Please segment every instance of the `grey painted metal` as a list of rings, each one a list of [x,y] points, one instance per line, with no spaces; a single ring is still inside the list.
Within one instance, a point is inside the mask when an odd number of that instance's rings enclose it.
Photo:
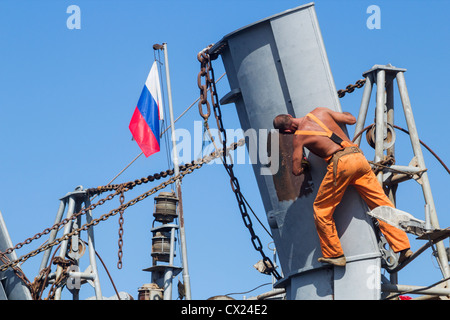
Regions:
[[[398,72],[396,77],[401,99],[409,133],[413,151],[415,156],[417,157],[418,164],[420,168],[425,169],[426,167],[415,122],[407,89],[404,74],[404,72]],[[438,218],[429,180],[427,172],[424,172],[421,177],[422,183],[422,189],[426,203],[429,205],[430,219],[431,225],[436,228],[439,228]],[[441,240],[436,246],[438,252],[438,256],[442,273],[445,278],[450,277],[450,270],[449,263],[444,244]],[[447,285],[450,285],[450,281],[447,281]]]
[[[180,229],[179,225],[171,223],[167,223],[151,229],[151,231],[154,235],[160,232],[166,233],[170,233],[169,254],[168,260],[160,260],[168,263],[158,265],[157,262],[160,261],[159,259],[153,260],[153,265],[150,267],[143,270],[152,272],[152,283],[156,284],[158,287],[163,289],[163,296],[164,300],[172,300],[172,295],[173,287],[172,282],[174,277],[180,273],[184,269],[174,265],[175,247],[176,238],[175,237],[176,230]]]
[[[375,162],[383,161],[384,153],[384,134],[386,126],[385,117],[384,118],[385,112],[385,70],[381,70],[376,75],[377,83],[376,106],[376,128],[378,129],[375,133]],[[379,182],[382,184],[383,172],[381,171],[377,176]]]
[[[412,215],[404,211],[394,208],[386,206],[380,206],[375,208],[371,211],[368,214],[397,228],[409,233],[421,236],[432,230],[426,226],[426,222],[416,218]]]
[[[65,210],[66,204],[66,199],[64,199],[66,198],[60,199],[60,204],[55,219],[54,224],[60,223]],[[53,247],[50,248],[46,250],[45,249],[43,256],[40,267],[39,272],[45,268],[48,264],[49,258]],[[48,241],[49,243],[53,242],[56,238],[56,237],[58,230],[53,229],[50,233]]]
[[[70,278],[71,277],[83,279],[90,280],[94,280],[97,278],[93,273],[89,272],[82,272],[72,271],[70,272],[69,273]],[[96,299],[98,299],[97,297],[96,295]]]
[[[365,78],[366,81],[364,86],[361,105],[360,109],[355,126],[355,131],[354,136],[355,136],[361,132],[364,128],[364,124],[367,114],[371,96],[372,89],[374,83],[372,74],[368,74]],[[362,135],[359,135],[355,140],[354,142],[359,145],[362,137]]]
[[[406,173],[417,173],[421,171],[422,171],[422,169],[417,167],[410,166],[392,165],[389,168],[393,169],[397,171],[402,171]]]
[[[386,119],[386,123],[389,128],[392,128],[392,134],[393,134],[391,146],[387,149],[387,155],[395,155],[395,133],[393,125],[394,125],[394,80],[392,76],[388,75],[388,77],[386,80],[386,115],[387,113]]]
[[[72,194],[73,193],[69,193],[68,196],[68,208],[66,216],[66,218],[70,219],[74,212],[75,206],[75,199]],[[60,252],[59,257],[65,259],[65,257],[67,250],[68,244],[68,240],[65,240],[61,242]],[[73,222],[74,221],[70,220],[69,221],[64,227],[63,231],[63,235],[68,234],[70,231],[72,227]],[[55,300],[60,300],[61,298],[61,293],[62,289],[61,287],[56,290],[55,295]],[[57,266],[56,275],[56,279],[58,279],[62,273],[63,269],[60,265]]]
[[[425,204],[425,223],[426,223],[425,227],[428,231],[429,230],[432,228],[431,223],[430,209],[430,205],[429,204]]]
[[[179,179],[175,183],[179,200],[180,201],[178,206],[179,210],[180,232],[180,243],[182,259],[182,265],[183,269],[182,273],[183,277],[183,282],[185,289],[185,296],[186,300],[191,300],[191,292],[190,279],[188,267],[187,250],[186,238],[185,234],[184,219],[182,207],[182,198],[181,185]],[[179,169],[178,154],[176,144],[175,130],[174,121],[172,99],[169,66],[167,43],[163,43],[163,47],[165,59],[166,78],[169,102],[169,107],[171,126],[171,136],[173,148],[173,158],[174,170],[175,176],[179,174]]]
[[[414,291],[415,294],[420,294],[440,296],[450,296],[450,289],[446,288],[438,287],[432,287],[432,288],[410,285],[404,285],[386,284],[382,284],[382,290],[386,292],[393,292],[402,293],[406,294],[411,291]]]
[[[398,88],[408,129],[415,160],[420,171],[426,169],[417,129],[415,123],[405,80],[404,73],[407,70],[403,68],[397,68],[389,64],[387,65],[375,65],[369,70],[362,74],[366,79],[372,75],[372,79],[377,79],[376,116],[376,140],[375,161],[383,160],[384,155],[382,146],[383,144],[383,138],[378,135],[385,131],[389,122],[393,125],[393,111],[394,107],[393,98],[393,81],[397,80]],[[425,213],[429,220],[429,224],[435,229],[439,229],[438,219],[427,173],[426,171],[421,174],[421,185],[425,201]],[[450,273],[448,259],[443,241],[441,241],[436,244],[438,255],[439,264],[444,278],[450,277]],[[401,174],[396,177],[402,176],[399,180],[389,173],[380,173],[379,177],[383,175],[380,182],[390,187],[397,184],[405,178]],[[364,126],[365,117],[360,117],[357,121],[357,126],[361,128]],[[361,104],[361,112],[367,113],[367,106],[365,102]],[[397,167],[408,171],[413,171],[411,164],[409,166]],[[393,147],[389,152],[394,155]],[[390,84],[385,80],[389,76]],[[384,115],[385,112],[389,112],[386,118]],[[396,168],[396,166],[391,166],[391,168]],[[422,248],[427,248],[430,246],[425,246]]]
[[[345,268],[323,265],[316,260],[322,255],[313,217],[313,201],[326,170],[326,162],[309,152],[308,159],[312,164],[310,177],[295,177],[290,172],[292,145],[287,137],[280,134],[280,154],[286,165],[274,176],[261,174],[262,165],[258,162],[252,165],[274,239],[284,278],[276,283],[276,287],[285,287],[287,299],[380,299],[379,285],[368,286],[360,284],[369,282],[380,283],[380,253],[371,219],[366,213],[367,207],[354,188],[350,187],[334,214],[337,229],[348,263]],[[231,91],[221,102],[234,102],[242,129],[273,129],[272,122],[276,114],[287,113],[300,118],[316,107],[327,107],[336,111],[342,111],[323,42],[313,2],[267,18],[240,29],[225,36],[209,50],[212,55],[220,55],[227,73]],[[305,182],[311,183],[310,193],[300,191]],[[256,143],[251,137],[247,147]]]
[[[98,271],[95,247],[94,230],[92,225],[87,231],[88,237],[88,243],[89,255],[90,267],[92,272],[90,273],[94,278],[86,277],[86,279],[93,280],[94,284],[95,295],[98,301],[99,300],[103,299]],[[93,220],[92,211],[87,209],[86,216],[86,222],[89,223]],[[89,197],[86,194],[84,198],[85,207],[89,207],[91,205]]]
[[[87,231],[88,239],[89,261],[90,265],[85,272],[78,272],[71,271],[69,274],[73,276],[80,277],[79,279],[92,281],[95,292],[96,300],[103,300],[96,259],[94,235],[93,227],[90,227]],[[60,204],[55,221],[60,222],[66,206],[67,207],[66,218],[70,219],[73,215],[81,209],[83,204],[86,207],[90,206],[90,200],[82,186],[78,186],[75,191],[67,193],[60,201],[66,203],[65,205]],[[73,229],[81,226],[81,217],[76,218],[78,219],[71,220],[64,226],[63,235],[70,233]],[[68,240],[63,240],[61,243],[59,257],[65,258],[66,254],[70,249],[68,246]],[[91,209],[85,212],[86,222],[90,223],[93,219]],[[62,287],[58,287],[55,293],[55,300],[61,300],[62,291]],[[72,292],[73,299],[78,300],[79,288],[75,288]],[[56,272],[55,279],[59,277],[63,271],[61,266],[58,265]],[[75,242],[78,244],[79,235],[72,236],[72,243]],[[41,267],[48,264],[48,257],[46,260],[42,260]],[[53,240],[56,238],[56,234],[50,234]],[[79,257],[74,258],[78,264]]]
[[[23,281],[19,279],[11,268],[8,268],[6,271],[0,272],[0,300],[32,300],[32,298],[28,288],[23,282]],[[13,246],[10,236],[1,212],[0,213],[0,251],[4,252],[4,251]],[[7,254],[7,257],[12,261],[17,260],[17,255],[14,250],[11,254]],[[21,268],[18,265],[17,268]]]
[[[168,269],[167,267],[164,277],[164,300],[172,300],[172,287],[173,269],[169,267]],[[171,267],[174,263],[174,258],[175,236],[175,227],[171,227],[173,228],[170,228],[170,235],[171,235],[170,239],[169,260],[169,264]]]
[[[0,283],[0,300],[8,300],[8,296],[7,296],[5,291],[3,287],[3,284]]]

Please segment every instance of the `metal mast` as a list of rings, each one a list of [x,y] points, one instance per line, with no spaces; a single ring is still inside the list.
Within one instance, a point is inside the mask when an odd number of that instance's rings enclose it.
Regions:
[[[389,65],[374,65],[369,71],[362,73],[366,81],[359,114],[355,129],[355,135],[362,131],[367,114],[371,93],[375,83],[377,87],[376,92],[375,125],[369,130],[368,135],[372,139],[371,143],[375,148],[375,162],[382,161],[391,157],[395,159],[394,146],[395,141],[394,124],[394,105],[393,101],[394,87],[394,81],[396,79],[411,142],[414,157],[408,166],[389,165],[389,167],[396,170],[394,174],[388,170],[380,171],[377,176],[380,183],[386,188],[388,195],[395,205],[395,192],[400,182],[413,178],[420,184],[424,197],[427,223],[436,229],[440,229],[433,197],[417,130],[406,85],[404,73],[407,69],[399,68]],[[443,242],[437,241],[436,246],[439,265],[444,278],[448,278],[450,274],[448,259]],[[361,135],[354,141],[360,145]],[[387,151],[385,156],[383,150]],[[411,173],[416,173],[413,177]]]
[[[176,184],[177,196],[179,200],[179,204],[178,206],[179,212],[180,234],[180,243],[182,254],[183,279],[185,290],[186,300],[191,300],[190,284],[190,280],[188,268],[186,242],[184,224],[184,219],[182,205],[182,197],[180,181],[177,179]],[[169,107],[171,126],[171,137],[173,148],[173,155],[174,173],[176,177],[179,173],[178,154],[177,152],[175,132],[173,110],[171,87],[170,77],[168,56],[167,43],[163,43],[162,51],[164,51],[166,76],[168,96]]]

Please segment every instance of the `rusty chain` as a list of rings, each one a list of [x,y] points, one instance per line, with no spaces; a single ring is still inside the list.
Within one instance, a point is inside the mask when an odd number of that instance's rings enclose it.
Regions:
[[[173,168],[165,171],[132,181],[119,184],[115,184],[96,187],[98,188],[90,188],[86,190],[87,196],[99,195],[105,192],[116,191],[113,193],[86,208],[82,208],[79,212],[74,214],[69,218],[65,218],[60,222],[48,228],[47,228],[22,242],[18,243],[13,247],[9,248],[2,253],[6,254],[11,254],[15,250],[22,248],[23,245],[29,244],[33,241],[39,239],[41,236],[49,234],[53,230],[58,230],[62,226],[91,210],[95,209],[97,206],[102,205],[107,201],[113,199],[117,195],[122,193],[121,189],[128,191],[135,187],[137,185],[154,181],[174,174]],[[180,165],[180,171],[185,170],[190,164]]]
[[[32,284],[31,283],[24,273],[22,269],[21,268],[17,266],[14,266],[12,267],[13,271],[18,278],[22,280],[24,284],[28,287]],[[4,264],[10,263],[11,261],[9,258],[5,253],[1,252],[0,253],[0,261]]]
[[[354,91],[356,89],[354,88],[359,88],[363,87],[366,81],[366,79],[358,79],[355,84],[351,84],[346,87],[346,89],[341,89],[337,91],[338,97],[340,98],[344,97],[346,93],[350,93]]]
[[[74,235],[78,234],[82,231],[88,230],[91,226],[95,226],[101,222],[106,220],[129,207],[134,205],[160,190],[165,188],[169,185],[175,183],[175,181],[180,180],[186,175],[191,173],[195,170],[210,162],[221,155],[223,151],[221,150],[218,152],[213,152],[199,160],[194,160],[184,165],[180,165],[180,173],[175,176],[135,198],[127,202],[122,204],[117,208],[112,210],[96,219],[91,220],[91,221],[53,241],[43,245],[36,249],[24,255],[13,261],[3,264],[0,268],[0,272],[7,270],[9,267],[13,268],[19,264],[24,262],[39,253],[47,250],[54,246],[59,244],[63,241],[70,239]],[[130,182],[117,185],[93,188],[86,190],[88,194],[102,193],[108,190],[116,190],[115,194],[111,194],[107,197],[73,215],[72,217],[81,215],[83,213],[96,207],[114,196],[121,193],[123,187],[123,192],[131,190],[131,187],[170,175],[173,175],[174,170],[170,169],[165,172]],[[39,236],[30,238],[19,244],[6,250],[3,254],[10,253],[16,249],[21,248],[24,244],[28,244],[33,240],[40,238],[41,236],[50,232],[45,231],[59,228],[63,223],[58,223],[38,234]],[[245,144],[245,140],[243,139],[231,144],[226,150],[227,152]],[[65,224],[72,219],[66,219]]]
[[[51,271],[51,267],[49,266],[44,268],[43,268],[35,279],[32,284],[28,285],[28,287],[33,300],[41,300],[41,296],[48,283],[48,279]]]
[[[206,95],[208,89],[210,89],[211,97],[210,98],[217,124],[217,128],[219,132],[219,138],[222,145],[222,150],[226,150],[227,137],[223,123],[221,111],[214,78],[214,71],[211,63],[212,59],[209,53],[210,46],[198,53],[197,58],[200,63],[200,71],[198,75],[198,84],[200,91],[199,111],[206,124],[211,113],[210,109],[211,107]],[[235,195],[241,215],[245,225],[249,231],[251,236],[251,241],[256,251],[257,251],[261,254],[263,262],[268,266],[268,271],[278,280],[282,279],[280,275],[277,271],[272,261],[265,254],[262,249],[262,245],[260,240],[253,228],[251,219],[248,213],[246,203],[242,194],[238,180],[234,174],[233,166],[232,162],[228,163],[227,160],[228,152],[224,152],[222,160],[223,164],[230,178],[231,187]],[[203,113],[203,107],[205,104],[207,108],[207,114]],[[205,80],[203,84],[201,79]]]
[[[118,235],[119,233],[118,247],[119,245],[118,254],[118,260],[117,267],[118,269],[122,269],[122,265],[123,249],[122,251],[123,243],[123,236],[124,232],[123,227],[124,220],[123,216],[124,212],[124,208],[119,211],[119,228]],[[120,205],[122,206],[125,198],[123,188],[120,197]]]
[[[209,118],[211,113],[210,104],[207,98],[207,93],[211,80],[209,76],[210,66],[206,55],[205,50],[198,53],[198,59],[201,64],[200,71],[198,74],[197,80],[198,86],[200,90],[200,99],[198,103],[199,112],[201,117],[207,122]],[[206,106],[206,113],[203,112],[203,106]],[[202,81],[204,78],[205,82],[203,84]],[[212,46],[210,45],[208,49]]]
[[[83,209],[82,208],[80,212],[73,214],[70,218],[66,218],[50,227],[45,229],[42,232],[38,233],[31,237],[26,239],[26,240],[17,244],[13,247],[9,248],[2,253],[6,254],[10,254],[15,250],[22,248],[24,244],[25,245],[29,244],[33,241],[39,239],[41,236],[49,234],[53,230],[58,230],[62,226],[82,215],[86,213],[87,211],[95,209],[99,205],[103,205],[106,201],[110,200],[120,193],[120,191],[116,191],[115,193],[109,195],[105,198],[100,200],[96,203],[92,204],[88,207]],[[100,191],[105,192],[100,186],[99,188],[94,190],[99,193]],[[89,195],[89,188],[87,192]]]
[[[53,260],[53,264],[60,266],[62,268],[62,272],[61,273],[55,280],[52,284],[49,291],[47,298],[44,300],[54,300],[55,295],[58,288],[63,286],[65,282],[69,276],[69,269],[71,266],[76,264],[76,262],[72,259],[66,259],[59,257],[54,257]]]

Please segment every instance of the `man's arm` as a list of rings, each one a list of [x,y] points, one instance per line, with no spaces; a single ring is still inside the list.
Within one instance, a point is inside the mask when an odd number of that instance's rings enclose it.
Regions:
[[[330,110],[329,111],[329,112],[332,117],[336,122],[341,123],[352,125],[356,123],[356,119],[351,113],[347,112],[337,112]]]
[[[341,123],[352,125],[356,123],[356,119],[351,113],[347,112],[336,112],[327,108],[319,107],[318,106],[317,110],[328,113],[336,122]]]
[[[293,145],[294,149],[292,159],[293,163],[292,164],[292,173],[297,176],[303,174],[303,168],[302,164],[303,156],[303,144],[299,141],[297,141],[301,139],[295,139],[295,136]]]

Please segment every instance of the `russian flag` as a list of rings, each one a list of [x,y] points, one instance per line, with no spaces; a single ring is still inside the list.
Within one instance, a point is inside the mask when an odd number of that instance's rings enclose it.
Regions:
[[[138,102],[130,122],[129,127],[133,137],[146,157],[160,151],[159,124],[159,120],[163,120],[163,115],[161,95],[161,91],[156,60],[153,64],[144,86]]]

